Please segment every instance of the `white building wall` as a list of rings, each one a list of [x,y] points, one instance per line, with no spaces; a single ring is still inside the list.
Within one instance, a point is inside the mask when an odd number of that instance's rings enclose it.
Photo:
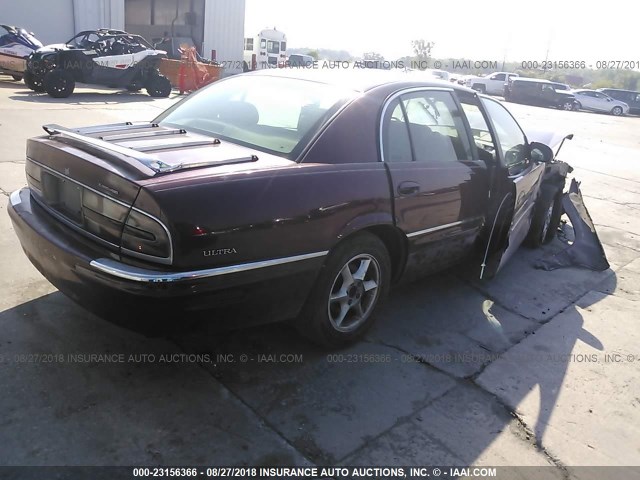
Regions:
[[[22,27],[31,32],[44,44],[63,43],[73,37],[75,30],[73,10],[73,0],[57,0],[53,1],[39,0],[0,0],[0,23]]]
[[[222,63],[225,68],[225,74],[242,72],[242,67],[244,43],[245,0],[206,0],[205,9],[203,56],[207,58],[211,55],[211,51],[215,49],[217,61]]]
[[[107,28],[124,30],[124,0],[73,0],[75,24],[76,32],[87,30],[92,30],[102,28]]]

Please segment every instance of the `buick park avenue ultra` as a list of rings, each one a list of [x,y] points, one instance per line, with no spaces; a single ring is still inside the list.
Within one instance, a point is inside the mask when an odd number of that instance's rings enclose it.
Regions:
[[[44,125],[46,135],[28,140],[26,171],[28,187],[11,194],[9,212],[25,253],[42,274],[67,295],[81,302],[90,297],[114,299],[124,305],[145,304],[206,311],[214,305],[249,305],[268,321],[294,319],[302,332],[323,345],[338,346],[354,340],[370,326],[376,307],[398,280],[433,273],[467,259],[484,279],[494,275],[523,242],[536,246],[553,238],[561,212],[561,196],[569,166],[554,159],[552,135],[542,144],[528,137],[503,105],[470,89],[436,81],[418,81],[372,70],[347,72],[269,70],[232,77],[214,84],[186,98],[149,123],[126,123],[71,129],[55,125]]]

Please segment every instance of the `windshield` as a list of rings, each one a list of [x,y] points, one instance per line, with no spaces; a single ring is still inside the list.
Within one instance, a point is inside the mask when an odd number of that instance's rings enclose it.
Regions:
[[[215,83],[182,101],[158,117],[154,122],[194,131],[292,159],[296,158],[323,124],[343,105],[355,95],[353,91],[329,85],[296,79],[249,75],[235,77]]]

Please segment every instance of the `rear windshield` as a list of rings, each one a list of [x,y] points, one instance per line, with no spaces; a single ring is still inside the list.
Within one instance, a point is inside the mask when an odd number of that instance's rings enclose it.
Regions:
[[[250,75],[244,75],[217,82],[187,98],[162,114],[154,122],[194,131],[292,159],[296,158],[325,122],[342,106],[355,95],[354,91],[320,83],[296,79]]]

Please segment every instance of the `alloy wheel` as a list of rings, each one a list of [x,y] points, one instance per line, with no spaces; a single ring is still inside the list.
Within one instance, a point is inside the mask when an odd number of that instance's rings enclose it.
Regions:
[[[329,295],[327,309],[331,325],[337,330],[343,332],[349,332],[356,329],[367,320],[376,304],[381,280],[381,271],[380,266],[376,258],[368,254],[360,254],[348,261],[339,272],[333,282]]]
[[[551,220],[553,215],[554,203],[552,202],[545,214],[544,222],[541,231],[541,242],[544,243],[544,242],[547,237]]]

